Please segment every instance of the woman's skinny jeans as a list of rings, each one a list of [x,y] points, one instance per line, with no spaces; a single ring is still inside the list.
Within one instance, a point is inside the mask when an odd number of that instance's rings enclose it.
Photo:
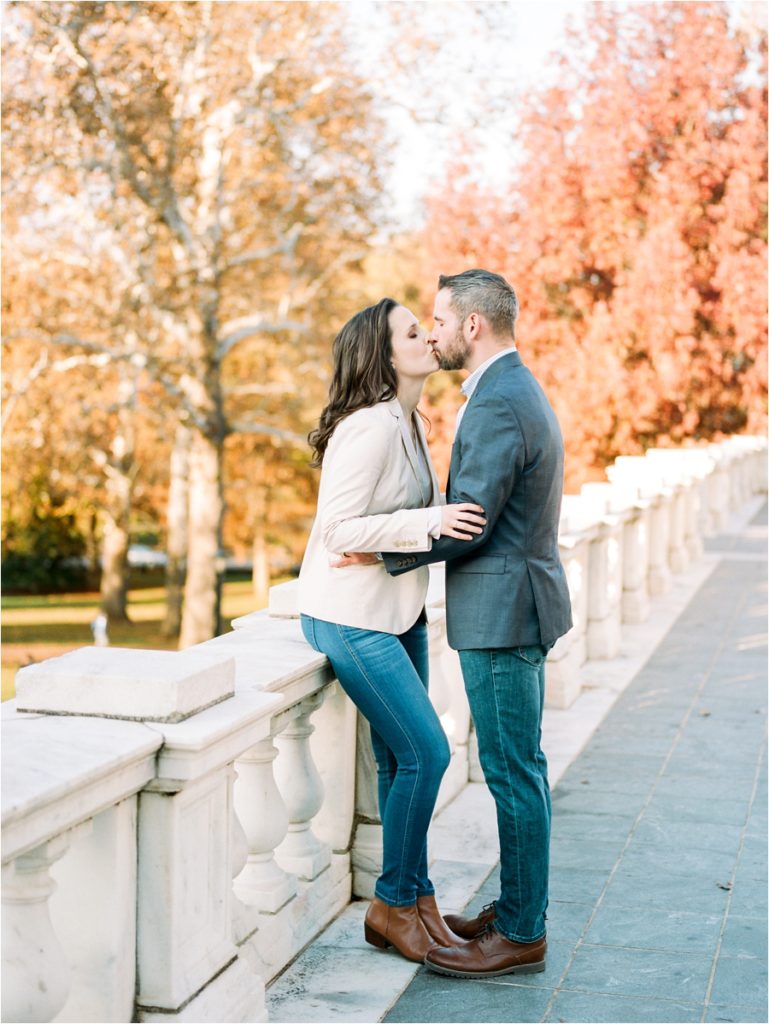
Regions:
[[[400,635],[340,625],[301,614],[301,624],[306,639],[315,650],[326,654],[342,687],[369,722],[372,744],[378,768],[378,797],[383,830],[383,869],[375,887],[375,896],[391,906],[413,905],[418,896],[435,894],[427,870],[427,834],[440,783],[450,759],[449,746],[438,717],[428,697],[428,648],[426,623],[420,621]]]

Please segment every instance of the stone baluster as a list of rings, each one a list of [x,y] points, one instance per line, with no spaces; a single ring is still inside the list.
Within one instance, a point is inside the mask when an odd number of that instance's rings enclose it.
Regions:
[[[766,438],[753,436],[741,436],[732,438],[734,447],[741,455],[743,466],[743,474],[745,482],[745,503],[757,494],[767,493],[767,471],[768,467]]]
[[[649,561],[648,588],[650,596],[659,596],[669,592],[672,583],[669,561],[672,505],[673,491],[667,487],[649,459],[641,456],[620,456],[606,471],[611,482],[635,488],[638,496],[649,502],[649,526],[648,547]]]
[[[684,540],[691,561],[695,562],[702,556],[704,548],[700,525],[700,506],[701,496],[700,479],[692,473],[684,495]]]
[[[691,486],[691,482],[683,468],[679,451],[674,449],[650,449],[646,454],[645,460],[647,464],[646,487],[660,485],[668,491],[670,496],[668,544],[668,564],[673,573],[684,573],[690,564],[690,555],[686,540],[686,494]]]
[[[68,849],[67,835],[60,835],[2,866],[2,931],[3,953],[2,1018],[10,1023],[52,1021],[65,1005],[71,984],[71,968],[51,922],[49,900],[56,886],[50,874],[51,867]]]
[[[734,444],[732,438],[727,438],[721,445],[722,450],[725,454],[726,468],[729,480],[729,499],[728,510],[730,515],[740,510],[747,499],[744,486],[742,470],[743,465],[738,446]]]
[[[587,657],[587,639],[588,563],[591,531],[580,528],[574,512],[573,502],[580,500],[572,497],[567,504],[567,513],[562,519],[559,541],[560,555],[567,578],[571,600],[573,627],[558,640],[550,652],[546,665],[546,702],[549,707],[561,709],[568,708],[581,693],[581,668]]]
[[[712,506],[713,473],[715,465],[715,459],[709,449],[695,449],[687,451],[686,456],[690,463],[697,482],[696,487],[698,498],[698,532],[701,538],[713,536],[716,531],[716,519]]]
[[[701,497],[703,489],[703,477],[707,471],[701,450],[651,449],[647,452],[647,459],[661,467],[666,484],[675,484],[679,491],[675,513],[676,538],[671,540],[671,566],[674,571],[683,571],[689,563],[701,557],[703,551],[701,513]]]
[[[650,496],[649,570],[648,584],[649,592],[652,597],[660,596],[669,592],[672,584],[669,564],[670,502],[670,493],[666,490]]]
[[[749,439],[752,441],[751,476],[753,494],[767,494],[769,487],[769,460],[767,456],[767,439],[763,437],[756,437]]]
[[[60,936],[72,968],[72,986],[67,1002],[56,1018],[57,1024],[67,1022],[132,1020],[136,983],[137,818],[137,797],[132,796],[106,809],[68,833],[70,849],[51,869],[57,888],[51,899],[51,917],[55,931]]]
[[[639,499],[632,508],[624,525],[623,536],[623,575],[622,618],[624,622],[636,624],[646,621],[650,613],[650,603],[647,583],[649,562],[649,505]]]
[[[236,810],[236,804],[235,795],[237,791],[236,785],[239,773],[233,764],[231,775],[231,779],[233,787],[233,813],[231,821],[232,829],[232,874],[233,882],[241,873],[248,863],[249,849],[248,839]]]
[[[725,529],[729,519],[730,495],[730,481],[727,456],[722,447],[716,443],[708,448],[714,459],[713,471],[709,479],[709,506],[713,531],[717,533]]]
[[[589,659],[606,659],[615,657],[619,653],[621,640],[622,552],[622,531],[621,520],[615,516],[605,516],[590,543],[589,555],[587,650]]]
[[[638,487],[625,480],[616,480],[610,484],[592,484],[583,486],[583,491],[602,491],[605,501],[605,511],[620,517],[622,528],[622,577],[621,618],[622,622],[637,624],[647,620],[650,610],[647,582],[649,561],[648,552],[649,528],[649,503],[640,497]]]
[[[297,891],[296,878],[282,869],[275,860],[275,849],[282,842],[288,831],[289,817],[285,804],[275,781],[273,765],[278,753],[271,735],[251,748],[236,761],[237,780],[234,791],[234,805],[236,814],[246,838],[247,848],[246,864],[236,879],[234,887],[235,894],[240,901],[263,912],[276,913]]]
[[[674,573],[684,573],[691,562],[685,539],[686,533],[686,492],[688,488],[687,484],[680,483],[672,487],[670,518],[669,549],[669,562],[671,569]]]
[[[755,482],[751,472],[753,465],[752,452],[742,443],[744,439],[733,438],[733,447],[736,454],[740,484],[740,508],[747,504],[754,494]]]
[[[323,801],[323,785],[312,757],[309,740],[315,728],[310,724],[310,716],[322,704],[324,695],[321,691],[277,717],[287,717],[287,723],[276,738],[279,755],[274,767],[275,779],[288,813],[288,828],[286,836],[275,852],[276,861],[285,869],[307,881],[312,880],[330,864],[331,852],[328,844],[319,842],[312,829],[312,820],[321,808]]]

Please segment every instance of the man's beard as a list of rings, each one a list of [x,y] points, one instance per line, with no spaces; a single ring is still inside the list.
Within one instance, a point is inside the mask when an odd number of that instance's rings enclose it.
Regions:
[[[463,330],[461,326],[457,330],[454,337],[448,345],[443,353],[438,352],[440,368],[444,370],[456,370],[464,368],[470,353],[470,348],[463,335]]]

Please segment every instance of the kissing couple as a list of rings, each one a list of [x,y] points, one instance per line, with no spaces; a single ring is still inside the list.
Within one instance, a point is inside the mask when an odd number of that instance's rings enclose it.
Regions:
[[[321,473],[317,512],[300,572],[299,605],[306,642],[327,656],[342,687],[368,721],[378,774],[378,797],[383,830],[383,864],[365,920],[365,939],[377,947],[394,946],[404,957],[450,976],[477,978],[545,970],[551,806],[546,760],[540,744],[547,653],[571,625],[569,592],[557,545],[563,481],[563,442],[558,422],[544,391],[522,361],[516,346],[517,296],[500,274],[475,269],[439,278],[431,331],[427,333],[410,310],[388,297],[354,315],[335,338],[329,400],[309,438]],[[476,917],[441,916],[428,870],[427,831],[451,750],[428,694],[428,642],[425,603],[430,563],[445,561],[448,644],[458,652],[485,779],[496,803],[501,859],[500,896]],[[444,503],[417,408],[427,376],[440,370],[466,369]]]

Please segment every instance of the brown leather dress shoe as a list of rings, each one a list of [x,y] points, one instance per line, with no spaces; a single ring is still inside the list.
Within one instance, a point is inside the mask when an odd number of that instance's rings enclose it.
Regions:
[[[391,906],[375,897],[372,901],[366,914],[364,922],[364,934],[367,942],[379,948],[393,946],[408,960],[421,963],[429,950],[437,947],[419,916],[416,904],[398,907]]]
[[[418,913],[429,934],[438,946],[445,947],[462,945],[467,941],[452,932],[441,915],[436,902],[434,894],[417,897],[416,902]]]
[[[493,902],[484,906],[480,914],[473,918],[466,918],[459,915],[446,915],[444,920],[453,933],[465,939],[472,939],[478,937],[495,919],[496,902]]]
[[[545,970],[546,942],[545,937],[531,943],[517,943],[507,939],[491,927],[479,937],[460,947],[433,949],[426,955],[425,964],[435,972],[456,977],[481,978],[516,973],[537,973]]]

